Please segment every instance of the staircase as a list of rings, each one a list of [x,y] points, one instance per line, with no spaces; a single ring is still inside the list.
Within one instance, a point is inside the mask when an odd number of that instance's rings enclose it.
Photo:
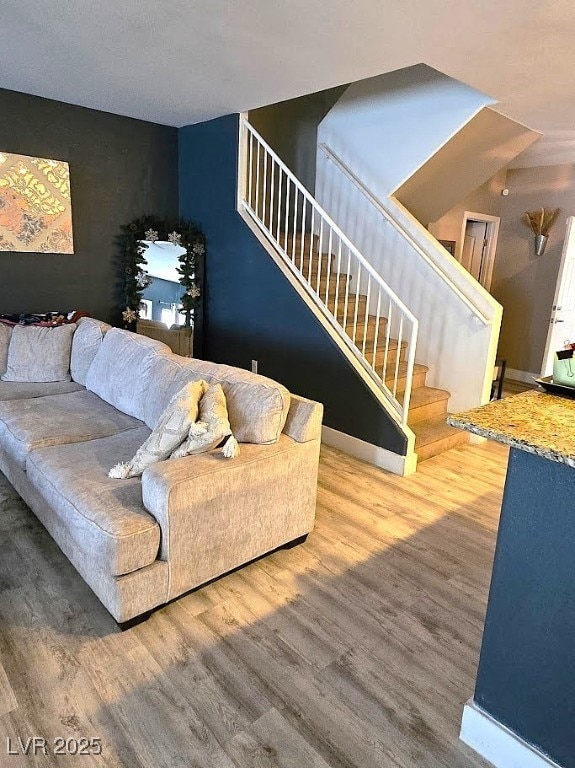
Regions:
[[[238,194],[238,208],[256,235],[260,238],[276,261],[312,305],[359,374],[406,436],[408,449],[404,472],[413,470],[414,462],[406,461],[416,452],[419,462],[467,441],[467,434],[446,425],[447,406],[450,396],[448,391],[426,386],[427,366],[415,362],[418,321],[383,279],[244,117],[241,124]]]
[[[327,307],[331,310],[350,336],[355,338],[355,346],[372,361],[377,369],[381,369],[387,358],[385,381],[388,388],[392,391],[395,382],[398,396],[405,392],[408,379],[408,365],[406,361],[407,342],[402,342],[400,350],[397,339],[387,335],[388,318],[369,314],[367,294],[357,293],[357,315],[355,311],[355,294],[352,289],[353,311],[348,301],[348,312],[345,318],[345,304],[338,300],[353,283],[353,277],[348,273],[336,270],[336,254],[321,250],[319,235],[280,232],[280,242],[284,243],[288,258],[300,266],[302,272],[323,298]],[[469,441],[468,434],[450,426],[446,422],[450,393],[445,390],[426,386],[426,378],[429,368],[425,365],[414,363],[411,382],[411,396],[408,410],[407,423],[415,435],[415,451],[420,462]]]

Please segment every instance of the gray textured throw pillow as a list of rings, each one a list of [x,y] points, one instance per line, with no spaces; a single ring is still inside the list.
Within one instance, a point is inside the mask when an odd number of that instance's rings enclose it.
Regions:
[[[14,326],[10,340],[6,371],[1,377],[2,381],[17,382],[35,382],[40,383],[47,382],[70,381],[70,362],[72,338],[76,327],[74,323],[53,328],[33,326]]]

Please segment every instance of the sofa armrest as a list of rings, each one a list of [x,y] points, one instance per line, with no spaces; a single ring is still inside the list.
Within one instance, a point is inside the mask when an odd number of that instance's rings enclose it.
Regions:
[[[282,433],[278,442],[272,445],[241,444],[239,457],[227,460],[218,451],[157,463],[146,469],[142,477],[143,506],[158,520],[162,534],[160,558],[169,562],[168,600],[311,531],[314,524],[320,440],[299,443]]]
[[[305,442],[312,440],[321,439],[321,432],[323,413],[324,409],[321,403],[292,394],[291,396],[290,407],[283,433],[291,437],[298,442]]]

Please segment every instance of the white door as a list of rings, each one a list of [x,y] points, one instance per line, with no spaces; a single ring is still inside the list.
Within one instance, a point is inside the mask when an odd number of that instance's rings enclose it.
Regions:
[[[488,242],[487,237],[487,230],[488,226],[487,222],[469,221],[467,223],[462,255],[462,263],[475,279],[482,283],[482,277],[485,278],[485,260]]]
[[[456,253],[456,257],[460,262],[470,273],[486,290],[490,290],[498,237],[500,218],[490,215],[465,211],[464,213],[460,248]]]
[[[563,349],[566,341],[575,342],[575,216],[570,216],[567,221],[566,232],[553,305],[551,311],[545,353],[542,368],[542,376],[550,376],[553,371],[553,355],[558,350]]]

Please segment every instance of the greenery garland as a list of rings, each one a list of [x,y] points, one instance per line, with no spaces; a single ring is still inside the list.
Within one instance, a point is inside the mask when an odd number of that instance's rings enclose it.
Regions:
[[[139,309],[143,292],[151,283],[152,279],[145,269],[146,264],[145,252],[148,247],[144,241],[167,241],[185,248],[185,252],[178,257],[179,265],[176,270],[180,274],[179,282],[183,288],[179,312],[185,315],[185,326],[190,327],[193,314],[197,311],[201,303],[202,287],[199,283],[199,275],[203,274],[203,262],[206,250],[205,236],[195,224],[183,219],[163,219],[153,216],[143,216],[122,227],[121,243],[124,287],[124,306],[122,317],[126,328],[133,329],[139,317]]]

